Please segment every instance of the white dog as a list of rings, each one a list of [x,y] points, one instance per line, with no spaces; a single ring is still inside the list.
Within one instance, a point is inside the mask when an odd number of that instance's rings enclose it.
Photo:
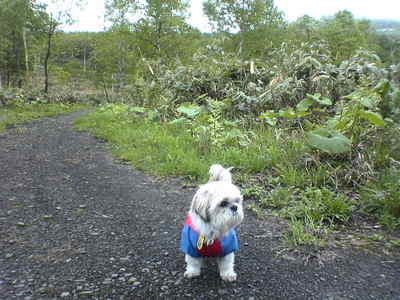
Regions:
[[[210,167],[210,178],[208,183],[201,185],[194,197],[182,231],[180,248],[185,254],[186,268],[185,277],[192,278],[200,275],[204,257],[209,257],[213,256],[217,257],[219,272],[222,279],[228,281],[235,281],[237,276],[234,270],[234,252],[238,250],[238,243],[236,233],[233,229],[242,222],[244,216],[242,202],[243,198],[240,191],[236,186],[232,184],[230,169],[226,169],[219,165],[214,165]]]

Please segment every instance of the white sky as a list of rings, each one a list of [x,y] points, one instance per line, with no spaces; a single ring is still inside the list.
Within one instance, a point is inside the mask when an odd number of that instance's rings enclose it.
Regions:
[[[351,11],[356,18],[381,19],[387,19],[400,20],[400,0],[381,0],[377,1],[371,0],[275,0],[275,5],[284,12],[287,20],[292,21],[305,14],[307,14],[315,18],[332,15],[339,11],[345,9]],[[64,29],[71,31],[79,30],[82,31],[99,31],[104,29],[104,0],[86,0],[87,4],[80,10],[75,10],[73,14],[77,20],[75,24]],[[190,11],[191,15],[189,23],[203,31],[210,31],[207,19],[203,14],[202,9],[202,0],[191,0],[191,7]],[[46,0],[44,2],[51,1]]]

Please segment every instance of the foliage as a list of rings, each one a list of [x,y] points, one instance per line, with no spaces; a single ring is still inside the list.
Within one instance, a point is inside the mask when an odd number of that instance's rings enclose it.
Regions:
[[[185,17],[188,6],[188,2],[183,0],[154,0],[138,1],[110,0],[107,5],[109,17],[117,27],[129,24],[132,18],[139,19],[133,25],[135,33],[135,37],[142,52],[146,52],[146,57],[151,58],[166,58],[170,55],[175,56],[179,48],[176,44],[171,43],[171,39],[177,41],[182,33],[189,32],[189,27],[185,22]]]
[[[101,108],[97,113],[90,116],[82,118],[76,122],[76,127],[80,129],[90,129],[94,134],[105,138],[114,145],[114,154],[118,157],[122,159],[131,161],[137,168],[163,175],[172,174],[186,176],[190,178],[201,178],[206,172],[205,164],[199,157],[196,147],[193,147],[192,137],[187,132],[179,130],[174,126],[162,126],[150,120],[137,117],[135,111],[132,115],[128,106],[114,105],[109,105]]]
[[[328,128],[319,128],[314,130],[313,130],[306,133],[306,139],[308,144],[313,147],[327,153],[332,154],[336,154],[349,152],[351,149],[351,141],[345,136],[335,131]]]
[[[253,57],[258,56],[266,51],[266,46],[264,41],[267,36],[271,46],[279,44],[283,39],[282,30],[285,25],[283,18],[283,13],[277,9],[273,0],[261,0],[239,1],[226,0],[222,1],[208,0],[203,5],[205,13],[214,29],[222,33],[229,33],[225,36],[229,37],[230,43],[225,43],[231,51],[237,52],[240,57]],[[238,32],[234,35],[231,35],[232,32]]]
[[[305,220],[290,220],[289,225],[288,231],[284,234],[284,238],[287,244],[292,247],[301,246],[310,246],[316,248],[316,249],[321,248],[325,245],[325,239],[327,238],[329,231],[327,228],[315,223],[310,220],[306,218]]]
[[[367,52],[360,52],[350,60],[337,67],[332,64],[332,58],[323,45],[305,44],[299,49],[295,50],[286,45],[275,51],[272,55],[272,59],[264,62],[260,60],[254,61],[245,61],[224,52],[217,42],[204,50],[199,51],[193,58],[193,64],[170,69],[157,63],[146,62],[150,74],[138,78],[132,89],[135,94],[131,94],[131,99],[140,105],[153,105],[154,96],[161,100],[154,103],[164,103],[169,106],[176,106],[182,103],[191,101],[200,105],[204,103],[206,99],[214,99],[228,103],[225,109],[229,117],[235,117],[252,114],[258,118],[260,111],[281,110],[286,107],[293,107],[299,104],[299,115],[306,105],[304,99],[318,103],[312,107],[314,112],[318,108],[337,102],[343,97],[355,91],[361,83],[367,81],[372,85],[377,84],[382,75],[380,69],[374,65],[377,57]]]
[[[377,37],[369,21],[367,20],[355,20],[351,12],[345,10],[337,12],[332,18],[327,18],[322,22],[321,35],[322,39],[328,41],[329,47],[335,58],[337,63],[347,59],[356,53],[356,51],[361,48],[373,50],[378,50],[374,47],[377,43]]]
[[[266,194],[260,201],[260,205],[266,208],[272,208],[280,210],[280,215],[291,220],[303,220],[307,219],[311,222],[322,225],[325,224],[330,226],[339,223],[344,223],[348,221],[352,210],[352,204],[346,196],[332,192],[325,188],[321,188],[309,187],[303,190],[295,189],[291,187],[279,187],[279,186]]]
[[[383,172],[376,180],[372,180],[366,187],[362,188],[361,194],[361,198],[363,202],[363,208],[365,212],[372,213],[378,218],[380,223],[389,229],[394,230],[400,226],[400,173],[399,169],[393,168],[389,168]]]
[[[38,4],[34,1],[28,0],[4,0],[0,2],[0,30],[1,34],[0,39],[0,87],[3,83],[7,87],[22,87],[22,83],[29,70],[34,66],[30,59],[31,55],[35,52],[40,41],[40,31],[42,27],[41,19],[45,13],[42,5]]]
[[[25,103],[19,99],[10,103],[1,108],[0,113],[0,132],[4,130],[8,125],[23,123],[47,116],[53,116],[59,114],[67,113],[86,108],[82,105],[71,105],[56,103],[58,104],[52,104],[40,101],[35,101],[31,103]]]
[[[82,129],[91,129],[94,134],[104,137],[115,145],[117,155],[125,159],[132,160],[136,167],[144,168],[155,173],[162,174],[184,175],[186,171],[194,179],[204,178],[210,164],[217,161],[227,165],[232,165],[245,171],[258,172],[268,167],[279,163],[283,160],[290,161],[295,161],[298,150],[297,144],[289,139],[281,140],[275,136],[275,131],[260,130],[249,136],[243,138],[250,139],[246,147],[240,145],[241,138],[229,138],[223,137],[223,141],[207,139],[196,136],[196,131],[186,123],[159,124],[157,120],[148,117],[149,109],[119,104],[107,104],[102,106],[95,113],[81,118],[77,126]],[[204,114],[198,116],[195,122],[203,122],[204,126],[208,123],[207,119],[213,115]],[[283,148],[284,144],[292,149],[281,153],[278,149]],[[275,149],[274,156],[266,155],[269,151],[268,149]],[[235,124],[224,124],[225,127],[230,126],[234,130]],[[179,161],[188,159],[188,163],[182,163]],[[162,144],[168,140],[168,145]],[[162,151],[154,151],[162,148]]]
[[[53,92],[46,94],[40,89],[35,89],[27,90],[14,88],[16,89],[8,89],[0,90],[0,104],[6,105],[9,104],[13,105],[18,104],[18,105],[31,104],[67,104],[65,105],[74,104],[86,104],[89,102],[89,98],[85,95],[67,88],[63,88]]]

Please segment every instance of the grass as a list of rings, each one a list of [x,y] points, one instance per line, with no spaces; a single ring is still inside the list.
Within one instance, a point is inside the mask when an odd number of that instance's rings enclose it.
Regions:
[[[214,163],[219,163],[226,166],[232,166],[244,173],[255,173],[260,172],[272,174],[283,161],[288,163],[296,161],[302,150],[297,140],[289,138],[285,139],[279,138],[274,131],[270,131],[263,129],[254,130],[251,143],[243,147],[239,145],[230,145],[218,147],[211,144],[204,148],[204,141],[199,141],[192,135],[192,131],[183,125],[163,124],[143,118],[139,118],[125,112],[106,110],[99,110],[91,114],[83,116],[76,121],[75,125],[78,130],[90,130],[94,135],[104,138],[113,145],[113,154],[121,159],[129,161],[137,168],[154,174],[161,175],[183,176],[197,183],[206,180],[209,166]]]
[[[204,157],[200,157],[192,143],[190,135],[173,127],[162,126],[156,123],[147,120],[131,118],[110,112],[100,112],[98,111],[82,117],[76,120],[75,127],[79,130],[89,130],[95,135],[104,138],[113,145],[113,154],[119,158],[125,160],[130,161],[139,169],[160,175],[170,175],[185,176],[193,178],[199,178],[207,171],[205,166],[209,163]]]
[[[326,239],[329,233],[329,228],[320,224],[316,223],[315,221],[308,218],[302,220],[298,220],[294,219],[289,222],[288,231],[284,235],[284,239],[287,245],[291,247],[306,246],[310,246],[316,249],[324,247]]]
[[[340,224],[347,224],[352,214],[364,206],[371,212],[380,212],[379,222],[394,230],[399,224],[398,216],[392,214],[398,212],[398,183],[397,176],[390,176],[370,185],[370,189],[377,193],[369,192],[362,203],[348,197],[341,190],[345,189],[339,176],[344,169],[340,164],[326,162],[308,148],[300,132],[260,126],[247,130],[241,129],[242,140],[247,140],[246,146],[230,141],[226,144],[222,143],[221,135],[216,135],[219,143],[213,143],[209,137],[196,138],[196,129],[198,125],[195,121],[178,124],[163,123],[130,113],[128,107],[120,105],[109,105],[77,119],[75,125],[78,130],[88,130],[98,137],[102,137],[112,144],[113,154],[117,157],[131,162],[134,167],[150,173],[165,176],[176,176],[183,177],[196,184],[206,181],[209,166],[214,163],[236,167],[235,180],[240,183],[245,198],[253,200],[249,208],[259,215],[261,209],[272,210],[274,214],[288,220],[288,231],[285,237],[287,244],[293,246],[306,245],[318,248],[324,246],[324,242],[330,231]],[[384,201],[381,197],[380,189],[385,191]],[[385,184],[392,178],[391,184]]]
[[[367,186],[362,188],[361,195],[361,199],[363,203],[363,210],[370,215],[374,215],[377,217],[380,224],[393,231],[400,226],[400,171],[394,168],[390,168],[385,170],[374,182],[370,182]]]
[[[0,108],[0,132],[5,130],[7,125],[28,122],[42,117],[51,116],[59,114],[67,113],[86,108],[83,106],[74,105],[56,104],[38,104],[11,104],[4,106]]]

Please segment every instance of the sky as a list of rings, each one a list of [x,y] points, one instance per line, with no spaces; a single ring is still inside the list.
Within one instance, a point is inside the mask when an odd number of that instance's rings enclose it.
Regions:
[[[315,18],[320,18],[324,16],[330,16],[341,10],[345,9],[351,11],[356,18],[383,19],[400,20],[400,0],[381,0],[377,1],[369,0],[275,0],[274,3],[280,10],[284,12],[286,19],[290,21],[294,21],[299,17],[307,14]],[[86,0],[86,5],[80,10],[74,10],[73,15],[77,21],[71,26],[64,28],[64,30],[73,31],[100,31],[104,29],[104,0]],[[191,0],[190,17],[188,22],[192,25],[203,31],[211,31],[207,19],[203,14],[202,9],[202,0]]]

